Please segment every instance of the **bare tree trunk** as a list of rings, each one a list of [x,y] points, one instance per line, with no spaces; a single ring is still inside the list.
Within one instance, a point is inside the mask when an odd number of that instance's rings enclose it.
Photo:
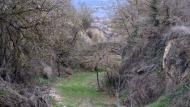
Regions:
[[[95,68],[97,79],[98,89],[100,89],[100,86],[99,75],[98,67],[96,65]]]
[[[120,103],[119,92],[117,89],[115,93],[116,99],[116,106],[119,107],[120,107]]]
[[[132,98],[130,98],[131,100],[131,107],[133,107],[133,103]],[[131,97],[131,96],[130,95],[130,97]]]
[[[99,73],[100,72],[96,71],[97,77],[97,81],[98,87],[100,90],[100,84],[99,77]]]
[[[61,75],[60,69],[60,65],[58,61],[57,63],[57,67],[58,77],[62,76]]]

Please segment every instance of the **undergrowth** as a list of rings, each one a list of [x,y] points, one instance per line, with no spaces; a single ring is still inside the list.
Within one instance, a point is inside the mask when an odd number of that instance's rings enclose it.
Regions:
[[[166,96],[161,96],[157,101],[145,107],[167,107],[167,104],[170,102],[171,98],[172,97]]]

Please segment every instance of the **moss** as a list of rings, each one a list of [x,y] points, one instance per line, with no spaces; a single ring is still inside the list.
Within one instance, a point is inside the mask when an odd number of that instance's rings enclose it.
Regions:
[[[6,90],[0,88],[0,97],[6,96],[7,93]]]
[[[161,96],[157,101],[145,107],[167,107],[167,106],[171,100],[171,97],[167,96]]]
[[[178,85],[174,93],[173,93],[169,96],[162,96],[155,102],[145,107],[167,107],[169,103],[170,104],[173,100],[177,100],[176,101],[181,98],[182,95],[183,97],[184,93],[185,93],[189,90],[188,89],[185,85]]]
[[[176,89],[175,96],[176,97],[178,97],[182,95],[186,92],[188,91],[188,87],[185,85],[178,85]]]
[[[36,76],[35,79],[35,81],[37,85],[45,85],[49,83],[49,80],[45,78],[44,77],[39,75],[40,76]]]
[[[155,70],[156,75],[162,80],[166,79],[165,78],[165,74],[164,71],[163,71],[161,66],[159,67]]]

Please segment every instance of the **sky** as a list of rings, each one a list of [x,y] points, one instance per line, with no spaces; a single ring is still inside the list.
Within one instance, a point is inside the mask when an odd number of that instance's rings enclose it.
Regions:
[[[93,16],[96,17],[102,18],[103,17],[107,17],[111,14],[113,13],[110,11],[108,11],[110,7],[111,6],[113,5],[115,0],[72,0],[72,3],[76,9],[82,4],[84,4],[90,7],[91,7],[94,12],[93,11]]]

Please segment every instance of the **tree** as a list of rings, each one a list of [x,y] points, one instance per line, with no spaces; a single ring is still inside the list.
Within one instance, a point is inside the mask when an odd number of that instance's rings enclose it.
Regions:
[[[77,39],[78,33],[81,29],[81,24],[75,9],[71,5],[69,0],[65,0],[61,1],[57,0],[56,1],[46,0],[29,0],[31,1],[23,0],[1,0],[0,17],[0,48],[1,46],[0,53],[0,68],[4,68],[13,72],[16,76],[15,77],[19,77],[17,74],[22,71],[29,71],[33,72],[37,71],[32,69],[35,67],[40,65],[36,63],[44,62],[52,66],[55,64],[55,59],[59,63],[64,61],[57,60],[68,56],[64,53],[70,51],[76,46],[74,46]],[[33,64],[32,61],[37,61]]]
[[[96,51],[94,54],[94,59],[93,59],[95,64],[94,71],[96,71],[97,76],[96,74],[98,87],[100,89],[101,88],[100,85],[99,74],[101,66],[102,68],[105,64],[105,61],[104,63],[105,57],[106,57],[108,52],[107,51],[107,50],[102,48],[104,47],[102,46],[99,47],[97,44],[96,48],[95,52]]]
[[[42,0],[37,2],[36,0],[27,1],[23,0],[8,0],[10,1],[1,0],[0,19],[0,23],[1,23],[0,27],[1,31],[0,38],[1,47],[0,54],[1,52],[0,61],[0,67],[6,68],[11,68],[11,69],[14,73],[15,74],[23,68],[27,66],[27,61],[30,60],[30,56],[31,52],[35,50],[37,53],[38,49],[38,45],[39,46],[44,44],[42,43],[38,42],[42,40],[45,41],[46,37],[42,35],[42,31],[41,27],[45,25],[48,13],[54,8],[54,5],[49,2],[43,1]]]
[[[92,17],[92,10],[90,9],[91,8],[86,5],[84,4],[80,6],[78,13],[78,15],[81,21],[81,25],[84,30],[85,30],[90,27],[93,20]]]
[[[151,0],[149,5],[150,9],[150,13],[151,21],[154,26],[159,26],[160,23],[158,19],[158,7],[157,9],[158,4],[157,0]]]

